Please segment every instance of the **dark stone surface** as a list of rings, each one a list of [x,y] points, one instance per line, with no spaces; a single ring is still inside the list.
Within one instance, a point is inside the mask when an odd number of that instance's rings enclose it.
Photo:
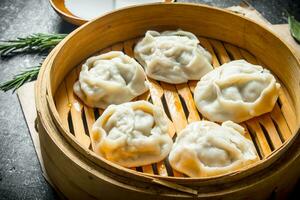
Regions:
[[[42,176],[41,171],[33,146],[18,100],[15,94],[0,92],[0,199],[57,199],[57,196],[53,190],[47,183]],[[55,32],[64,33],[68,33],[76,27],[64,22],[55,14],[47,0],[0,0],[0,40],[15,38],[19,36],[25,36],[32,33],[42,32],[49,33]],[[38,55],[23,55],[4,60],[0,60],[0,82],[7,80],[24,68],[38,64],[43,58]],[[273,23],[286,23],[286,17],[284,10],[285,0],[248,0],[252,5],[264,15],[267,19]],[[181,0],[187,2],[198,2],[221,7],[225,7],[238,4],[240,0],[195,0],[193,1]]]

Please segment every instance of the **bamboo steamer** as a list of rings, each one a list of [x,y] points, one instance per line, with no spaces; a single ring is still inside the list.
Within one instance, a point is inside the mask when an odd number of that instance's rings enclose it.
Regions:
[[[270,197],[281,198],[285,197],[292,188],[300,175],[297,167],[300,163],[300,139],[298,135],[300,120],[299,114],[300,108],[300,73],[299,62],[289,47],[269,30],[250,20],[223,10],[201,5],[174,3],[176,4],[152,4],[124,9],[113,12],[88,23],[73,32],[58,45],[49,55],[43,64],[36,86],[36,99],[42,155],[44,160],[47,173],[58,189],[67,197],[71,199],[119,199],[125,196],[131,199],[164,199],[181,198],[191,199],[195,198],[206,199],[265,199]],[[221,176],[209,177],[190,178],[172,169],[167,160],[151,165],[128,169],[112,163],[96,155],[91,149],[89,134],[91,126],[102,110],[89,108],[73,95],[72,87],[77,78],[81,63],[90,56],[112,50],[122,50],[131,57],[134,44],[148,29],[165,30],[178,28],[192,32],[199,37],[200,42],[213,56],[213,66],[216,67],[231,60],[244,58],[252,63],[259,63],[272,71],[278,78],[282,86],[279,98],[272,112],[247,121],[242,124],[247,131],[246,136],[253,141],[261,160],[250,166]],[[169,117],[170,135],[174,136],[190,122],[202,119],[201,115],[197,112],[192,98],[195,81],[191,81],[186,84],[171,85],[149,79],[150,86],[150,92],[142,95],[138,99],[150,100],[155,104],[163,107]]]

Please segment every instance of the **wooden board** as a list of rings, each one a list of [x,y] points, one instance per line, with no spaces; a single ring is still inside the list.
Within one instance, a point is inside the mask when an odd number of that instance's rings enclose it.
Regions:
[[[34,82],[30,82],[26,84],[25,84],[17,90],[17,93],[26,122],[28,128],[31,135],[32,140],[39,162],[40,160],[40,164],[43,174],[43,175],[48,182],[53,186],[49,178],[45,172],[45,168],[43,162],[41,162],[42,160],[41,149],[39,139],[38,131],[36,125],[36,121],[37,115],[35,111],[36,109],[34,96],[34,92],[35,80]]]
[[[241,124],[246,129],[246,137],[253,141],[260,159],[265,159],[282,146],[282,144],[292,136],[291,131],[295,126],[291,119],[296,117],[290,105],[288,94],[281,83],[282,87],[278,101],[272,112],[260,116],[247,121]],[[193,94],[196,81],[190,81],[187,83],[175,85],[153,80],[149,78],[150,92],[144,94],[136,98],[150,101],[164,109],[169,119],[170,126],[169,135],[175,139],[177,134],[191,122],[203,119],[201,115],[197,110],[193,98]],[[101,115],[102,110],[90,108],[82,103],[82,101],[73,94],[73,84],[77,79],[81,65],[71,71],[60,86],[55,96],[55,103],[64,127],[72,133],[80,144],[91,149],[89,137],[92,124]],[[209,51],[213,57],[213,66],[216,67],[232,60],[240,59],[244,59],[251,63],[256,64],[261,62],[248,52],[235,46],[216,40],[200,37],[199,38],[201,45]],[[186,176],[172,169],[167,159],[166,160],[150,165],[134,168],[131,169],[141,172],[163,176],[170,176],[183,177]],[[110,50],[122,50],[128,55],[133,57],[133,49],[137,39],[131,40],[116,44],[111,47],[101,51],[100,53],[106,52]]]

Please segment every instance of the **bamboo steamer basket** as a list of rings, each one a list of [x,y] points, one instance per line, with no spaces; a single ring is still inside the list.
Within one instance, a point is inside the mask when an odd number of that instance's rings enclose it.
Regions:
[[[152,4],[127,8],[110,13],[86,24],[73,32],[60,43],[49,55],[43,64],[36,85],[36,99],[41,148],[46,170],[49,176],[57,188],[67,197],[71,199],[119,199],[123,197],[134,199],[171,199],[175,198],[184,199],[265,199],[272,197],[279,199],[285,197],[295,184],[300,175],[297,167],[300,163],[300,139],[298,135],[300,120],[299,114],[300,108],[300,72],[299,63],[292,51],[287,45],[269,30],[254,22],[245,18],[227,11],[202,5],[174,3],[172,4]],[[91,149],[89,134],[93,122],[104,110],[88,108],[73,93],[72,87],[78,76],[82,62],[88,57],[112,50],[120,50],[133,57],[133,48],[138,39],[142,37],[147,30],[168,30],[179,28],[192,32],[198,36],[201,44],[212,54],[214,68],[229,61],[243,58],[254,64],[258,63],[271,70],[282,86],[278,101],[271,112],[247,121],[241,124],[246,129],[246,136],[254,142],[260,160],[254,164],[239,170],[219,176],[209,177],[190,178],[172,169],[167,160],[151,165],[128,169],[110,162],[96,155]],[[196,82],[192,81],[185,84],[172,85],[148,79],[151,91],[136,98],[148,100],[164,108],[169,118],[170,133],[173,137],[190,122],[202,119],[201,115],[196,110],[192,95]]]

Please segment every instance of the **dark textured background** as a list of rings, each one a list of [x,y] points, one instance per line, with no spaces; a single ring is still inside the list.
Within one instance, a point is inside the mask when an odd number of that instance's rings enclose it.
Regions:
[[[58,199],[57,195],[44,179],[35,153],[31,139],[16,95],[9,92],[6,93],[0,92],[0,199]],[[41,32],[50,33],[70,33],[75,27],[62,21],[51,8],[47,0],[0,0],[0,40],[15,38],[19,36],[25,36],[31,33]],[[41,56],[37,55],[23,55],[4,60],[0,60],[0,82],[7,80],[24,68],[38,64],[41,60]],[[282,0],[247,0],[272,23],[286,23],[287,19],[285,12],[286,1]],[[180,0],[183,2],[198,2],[220,7],[226,7],[239,4],[240,0]],[[293,199],[297,199],[295,193]]]

